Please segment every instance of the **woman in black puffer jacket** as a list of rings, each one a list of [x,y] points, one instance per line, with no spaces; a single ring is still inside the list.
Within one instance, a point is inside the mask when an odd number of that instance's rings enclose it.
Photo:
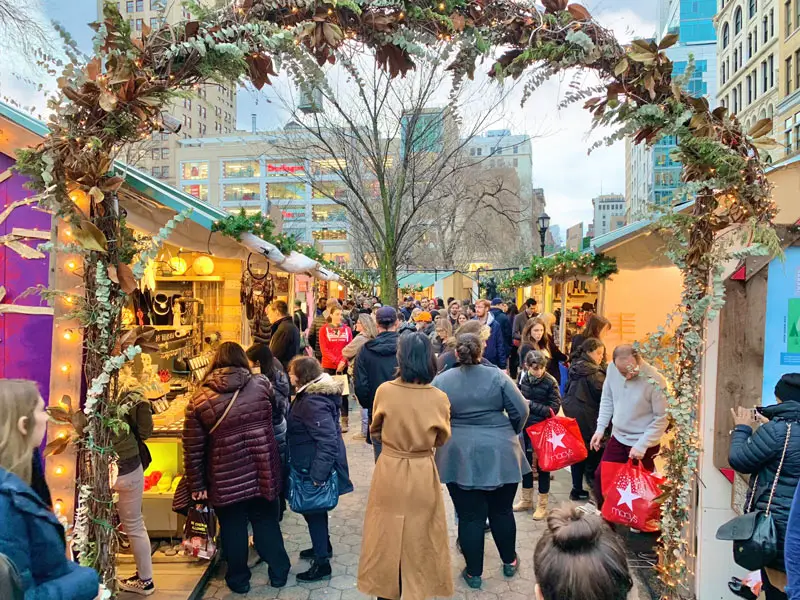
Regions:
[[[558,383],[553,376],[546,371],[548,357],[540,351],[533,350],[526,353],[518,384],[520,391],[528,402],[530,410],[525,429],[550,417],[551,412],[557,414],[562,406]],[[539,497],[533,517],[534,520],[542,520],[547,516],[548,498],[550,487],[550,474],[539,469],[538,486]],[[512,508],[518,512],[525,511],[534,507],[533,496],[533,473],[523,475],[522,483],[521,500]],[[524,429],[521,436],[526,455],[533,469],[537,467],[530,438]]]
[[[740,407],[734,414],[735,427],[732,433],[729,457],[730,464],[736,471],[757,477],[757,486],[753,509],[765,511],[768,505],[772,487],[783,455],[784,445],[786,450],[770,509],[775,521],[778,539],[778,558],[767,567],[785,572],[784,547],[786,531],[792,500],[800,478],[800,373],[785,374],[775,387],[776,404],[757,409],[768,421],[754,430],[753,410]],[[767,600],[785,599],[787,595],[769,584],[767,576],[762,569],[762,577]],[[787,442],[790,426],[792,432]]]
[[[589,338],[582,343],[579,353],[570,366],[568,374],[568,382],[565,390],[563,406],[564,414],[568,417],[576,419],[588,451],[587,459],[571,467],[573,486],[570,496],[571,501],[583,501],[589,499],[589,494],[583,488],[584,475],[591,490],[593,486],[595,471],[599,465],[603,453],[591,449],[590,442],[596,429],[603,386],[605,381],[605,370],[602,365],[606,349],[598,338]]]

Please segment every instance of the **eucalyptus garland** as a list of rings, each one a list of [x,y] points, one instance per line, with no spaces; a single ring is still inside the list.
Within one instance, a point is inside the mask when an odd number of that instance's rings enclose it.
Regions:
[[[533,256],[529,266],[501,282],[500,287],[503,291],[510,292],[522,287],[526,287],[540,280],[545,276],[562,280],[566,280],[582,276],[589,276],[603,282],[618,272],[616,259],[605,255],[588,252],[566,250],[546,257]]]
[[[492,77],[525,78],[524,100],[548,77],[569,69],[591,69],[599,75],[603,85],[585,90],[574,84],[563,102],[584,102],[596,125],[609,127],[615,132],[594,145],[612,144],[629,136],[634,143],[653,144],[666,134],[678,138],[674,158],[683,164],[682,182],[695,201],[690,214],[663,222],[674,242],[670,256],[683,273],[682,309],[668,345],[675,365],[668,373],[669,417],[675,432],[675,442],[665,453],[670,486],[664,498],[659,567],[669,598],[686,597],[690,561],[687,525],[698,464],[700,376],[706,319],[716,314],[715,278],[733,250],[721,242],[723,232],[744,231],[748,253],[776,247],[772,221],[776,213],[759,149],[774,145],[771,119],[762,119],[747,132],[723,107],[711,111],[708,102],[684,91],[690,72],[676,79],[665,50],[678,40],[670,34],[657,43],[640,39],[623,48],[610,31],[597,24],[583,6],[563,0],[542,0],[543,11],[534,4],[505,0],[318,0],[232,0],[220,9],[211,10],[192,4],[194,19],[152,30],[146,26],[132,38],[129,24],[119,13],[116,1],[105,4],[101,21],[96,23],[95,56],[85,65],[68,64],[59,80],[60,96],[51,100],[50,133],[41,145],[18,154],[18,165],[57,216],[67,221],[83,241],[88,259],[82,307],[92,308],[96,299],[95,261],[116,269],[120,287],[132,278],[118,243],[122,238],[114,194],[123,181],[111,173],[112,162],[124,144],[145,139],[155,130],[166,130],[162,113],[168,102],[208,79],[249,79],[258,89],[267,84],[281,65],[304,86],[325,85],[309,79],[313,64],[334,63],[337,50],[346,44],[359,44],[374,52],[378,65],[392,76],[405,75],[424,54],[424,47],[448,41],[459,47],[450,68],[455,90],[488,57]],[[91,322],[85,329],[86,378],[92,382],[103,370],[105,335]],[[104,527],[95,527],[96,514],[80,521],[94,547],[114,548]],[[114,556],[100,553],[94,563],[106,585],[115,586]],[[105,486],[95,490],[88,510],[110,501],[110,490]],[[78,193],[91,198],[87,212],[69,198]],[[107,391],[98,406],[102,415],[113,400]],[[96,430],[107,439],[107,425],[99,419]],[[101,470],[105,462],[90,452],[94,467]],[[85,485],[93,473],[83,471],[79,484]],[[504,48],[501,56],[494,58],[494,48]],[[564,263],[563,277],[573,268]]]

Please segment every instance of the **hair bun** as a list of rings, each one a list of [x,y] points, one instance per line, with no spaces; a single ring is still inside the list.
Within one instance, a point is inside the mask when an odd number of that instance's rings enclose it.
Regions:
[[[605,525],[602,520],[587,514],[573,506],[565,509],[552,511],[548,518],[547,523],[554,545],[565,552],[575,552],[589,549],[594,546]]]
[[[464,364],[472,364],[472,349],[470,344],[465,341],[461,342],[456,344],[455,350],[457,357],[459,363]]]

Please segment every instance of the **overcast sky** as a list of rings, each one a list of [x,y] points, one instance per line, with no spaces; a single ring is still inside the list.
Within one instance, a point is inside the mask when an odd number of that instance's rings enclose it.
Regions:
[[[624,145],[619,143],[612,147],[598,150],[587,156],[586,150],[589,144],[590,116],[579,105],[559,110],[558,103],[570,76],[551,81],[539,88],[522,109],[516,102],[509,106],[506,126],[515,133],[529,133],[533,138],[533,185],[544,189],[548,213],[563,230],[579,221],[592,222],[591,198],[601,193],[624,193]],[[601,24],[612,29],[622,41],[653,35],[656,29],[658,0],[586,0],[585,5]],[[96,18],[97,0],[38,0],[43,20],[58,20],[77,40],[82,49],[88,52],[91,48],[91,31],[86,24]],[[269,94],[259,94],[243,89],[239,95],[238,128],[250,129],[251,113],[257,113],[259,129],[277,128],[283,125],[285,118],[276,105],[265,101]],[[12,96],[22,104],[43,107],[43,98],[26,85],[8,69],[9,52],[3,47],[3,39],[0,35],[0,55],[3,66],[0,70],[0,95]],[[21,0],[22,4],[37,5],[37,0]],[[17,74],[28,75],[26,68],[16,68]]]

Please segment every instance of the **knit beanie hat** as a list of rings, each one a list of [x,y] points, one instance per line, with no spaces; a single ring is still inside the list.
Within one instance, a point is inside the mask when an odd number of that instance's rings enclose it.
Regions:
[[[788,374],[784,374],[776,385],[775,390],[775,396],[784,402],[789,401],[800,401],[800,373],[790,373]]]

